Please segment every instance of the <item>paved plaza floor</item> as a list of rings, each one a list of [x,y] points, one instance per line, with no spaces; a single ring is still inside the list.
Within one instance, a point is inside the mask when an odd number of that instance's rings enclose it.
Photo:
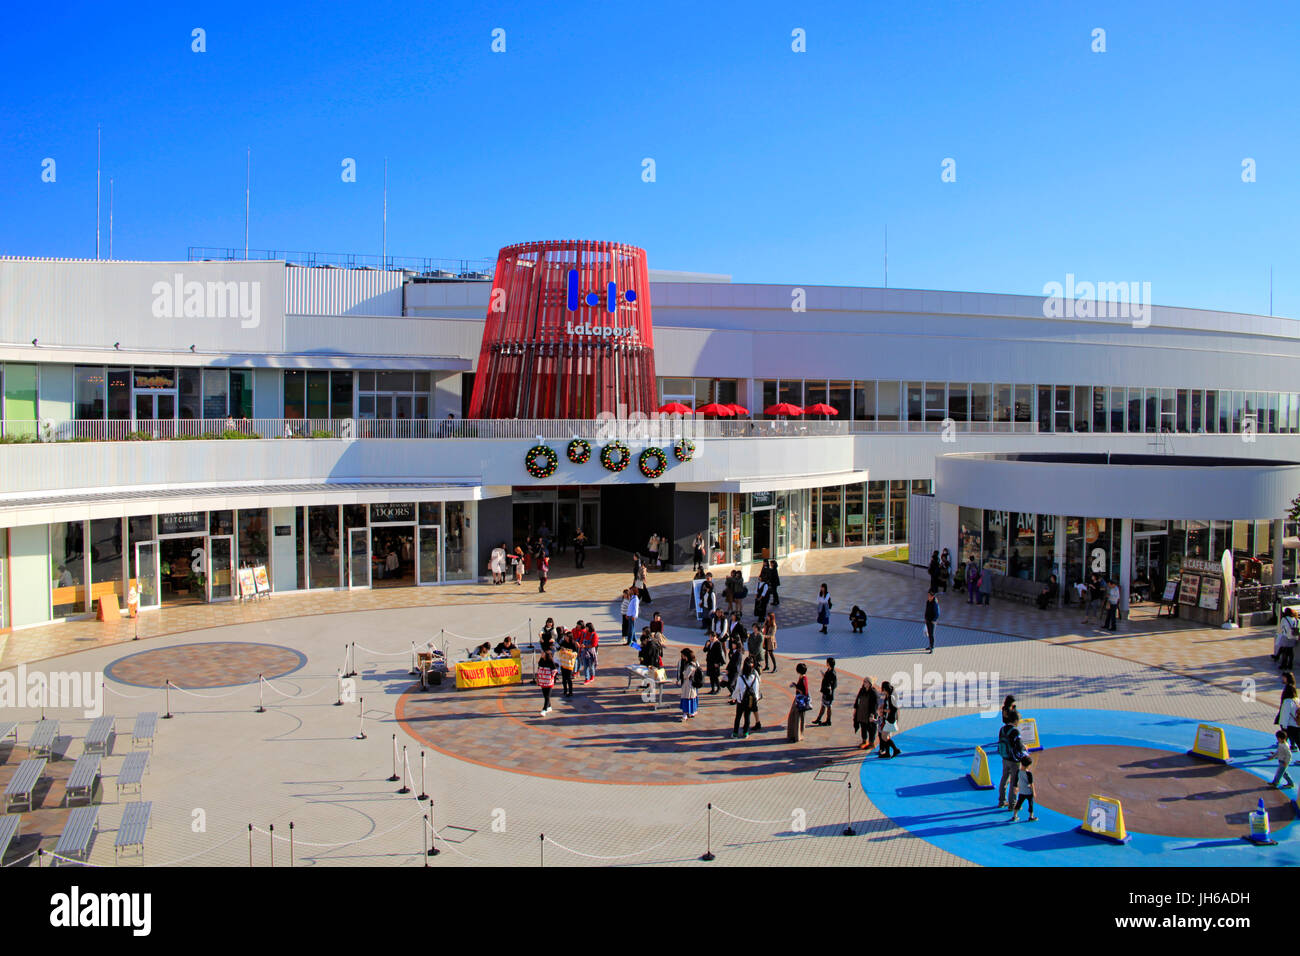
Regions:
[[[976,716],[1014,693],[1024,714],[1043,713],[1043,743],[1069,738],[1076,760],[1043,763],[1040,786],[1051,787],[1050,814],[1034,824],[1045,839],[1023,850],[1041,863],[1081,852],[1084,865],[1124,865],[1124,857],[1049,839],[1084,811],[1088,776],[1086,728],[1103,715],[1151,714],[1171,722],[1164,730],[1103,744],[1169,752],[1198,721],[1220,724],[1242,748],[1241,776],[1214,784],[1215,826],[1186,840],[1223,839],[1265,791],[1267,764],[1259,749],[1270,733],[1281,681],[1270,669],[1271,630],[1200,630],[1137,613],[1113,634],[1083,623],[1076,609],[1046,611],[1000,602],[983,609],[946,595],[934,654],[925,653],[920,611],[926,581],[864,568],[861,551],[813,553],[783,569],[779,673],[766,681],[762,731],[733,741],[729,706],[705,690],[697,720],[681,723],[674,685],[657,711],[626,678],[633,652],[618,645],[617,594],[629,581],[627,555],[594,553],[584,574],[558,560],[545,596],[530,579],[521,586],[466,583],[435,588],[277,596],[253,606],[195,606],[152,613],[133,623],[74,622],[10,634],[0,664],[30,672],[87,673],[101,683],[118,732],[104,761],[99,833],[88,858],[93,865],[114,866],[113,834],[123,811],[112,782],[131,747],[130,726],[140,711],[163,713],[142,793],[154,806],[145,864],[240,865],[256,865],[288,864],[290,822],[296,866],[422,865],[430,812],[440,866],[477,864],[920,865],[1009,864],[1028,836],[994,814],[979,820],[981,848],[933,824],[943,813],[985,813],[955,767],[969,756],[926,756],[911,745],[933,724],[944,749],[964,749],[967,737],[944,730],[953,718],[975,722],[974,737],[995,737],[997,720]],[[593,620],[604,641],[597,679],[540,717],[540,692],[531,684],[457,692],[448,685],[423,691],[411,675],[411,645],[432,642],[452,653],[508,633],[525,642],[548,616],[565,625]],[[940,694],[905,701],[895,761],[862,755],[851,726],[852,697],[864,675],[941,688]],[[81,709],[60,708],[60,754],[6,863],[30,867],[35,848],[52,849],[63,822],[62,783],[91,722]],[[827,656],[836,657],[841,674],[832,727],[811,726],[799,744],[786,743],[784,724],[796,662],[807,661],[814,688]],[[687,609],[689,570],[651,575],[652,605],[668,622],[669,643],[701,644]],[[21,720],[17,742],[0,743],[0,790],[21,763],[39,707],[6,707],[0,720]],[[830,635],[821,635],[807,613],[823,580],[836,600]],[[1153,803],[1199,792],[1176,771],[1177,784],[1150,792]],[[852,635],[845,614],[854,603],[871,617],[865,635]],[[339,671],[355,665],[355,696],[339,706]],[[1192,863],[1169,846],[1158,865]],[[404,779],[392,783],[395,746]],[[1127,762],[1164,759],[1143,751]],[[697,861],[709,847],[717,860]]]

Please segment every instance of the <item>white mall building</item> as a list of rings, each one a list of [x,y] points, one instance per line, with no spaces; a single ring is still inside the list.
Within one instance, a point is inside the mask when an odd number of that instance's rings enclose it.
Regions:
[[[739,420],[465,420],[493,282],[481,271],[321,266],[281,260],[149,262],[0,259],[0,631],[92,614],[100,597],[138,592],[142,609],[235,597],[238,567],[265,566],[272,591],[428,585],[483,576],[488,550],[545,526],[562,537],[582,527],[593,544],[638,551],[653,531],[673,538],[675,563],[688,563],[694,534],[707,532],[711,562],[730,564],[818,549],[925,542],[1022,580],[1075,582],[1089,569],[1156,591],[1190,559],[1258,558],[1267,581],[1296,577],[1295,529],[1285,519],[1300,479],[1300,391],[1295,392],[1300,327],[1294,319],[1155,306],[1139,321],[1099,304],[1058,318],[1042,297],[870,288],[740,284],[712,274],[650,273],[659,401],[738,403],[754,413]],[[772,421],[761,410],[778,402],[832,405],[838,416]],[[557,469],[543,480],[530,476],[523,459],[540,442],[556,451]],[[613,473],[597,460],[603,445],[617,438],[632,446],[631,467]],[[647,479],[636,456],[648,444],[670,450],[663,474]],[[589,461],[573,464],[565,452],[576,438],[595,449]],[[687,462],[671,454],[685,436],[695,444]]]

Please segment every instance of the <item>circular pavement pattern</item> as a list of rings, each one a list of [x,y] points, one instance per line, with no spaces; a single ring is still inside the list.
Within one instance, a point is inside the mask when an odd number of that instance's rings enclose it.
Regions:
[[[212,642],[184,644],[142,651],[117,659],[105,667],[106,676],[121,683],[141,687],[162,688],[165,680],[182,689],[223,688],[255,683],[259,674],[269,680],[295,672],[306,664],[306,657],[300,652],[280,645],[242,642]]]
[[[1084,709],[1025,710],[1024,715],[1036,718],[1044,750],[1033,753],[1038,821],[1028,822],[1026,807],[1015,824],[1006,810],[996,809],[996,790],[975,790],[967,777],[976,744],[992,755],[989,768],[996,783],[1000,770],[995,740],[1001,722],[971,714],[939,720],[903,732],[897,737],[904,756],[886,761],[868,757],[861,767],[861,784],[874,805],[906,831],[974,863],[993,866],[1300,866],[1300,827],[1286,825],[1296,817],[1290,791],[1283,795],[1266,787],[1274,770],[1272,734],[1224,724],[1232,763],[1226,766],[1184,756],[1194,738],[1198,721],[1158,714]],[[1090,794],[1099,792],[1121,798],[1130,842],[1119,845],[1077,831]],[[1247,832],[1246,815],[1264,798],[1277,847],[1257,847],[1240,838]]]
[[[838,701],[833,728],[813,727],[816,710],[808,713],[804,740],[793,745],[786,739],[786,717],[792,702],[793,663],[783,661],[779,673],[763,675],[759,713],[764,728],[744,739],[731,739],[734,711],[727,703],[726,691],[710,696],[708,680],[700,691],[698,717],[681,722],[678,687],[669,684],[657,712],[641,700],[635,682],[629,690],[625,666],[635,663],[635,652],[625,645],[602,645],[597,680],[587,687],[576,681],[574,698],[563,699],[558,682],[552,696],[552,714],[540,717],[541,691],[533,684],[455,691],[453,680],[429,691],[409,690],[399,699],[396,714],[404,729],[424,745],[452,757],[510,772],[571,781],[626,785],[681,785],[752,779],[826,768],[837,761],[858,756],[850,715],[852,696]],[[841,670],[840,687],[855,687],[859,679]],[[676,665],[677,654],[671,647],[664,661]],[[810,668],[810,680],[815,688],[819,670]]]

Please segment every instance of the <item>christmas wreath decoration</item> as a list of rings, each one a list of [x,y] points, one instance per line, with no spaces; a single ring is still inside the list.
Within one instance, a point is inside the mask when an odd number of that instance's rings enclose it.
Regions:
[[[630,459],[630,451],[627,445],[620,441],[615,441],[602,448],[600,458],[602,466],[608,470],[615,473],[623,471],[627,466]]]
[[[579,438],[575,438],[567,445],[567,456],[570,462],[577,464],[584,464],[590,460],[591,454],[591,446],[587,441]]]
[[[558,457],[555,451],[548,446],[539,444],[534,446],[526,453],[524,461],[526,469],[532,478],[539,479],[548,478],[554,474],[557,468]],[[542,461],[538,462],[539,457]]]
[[[639,468],[645,477],[652,480],[661,477],[665,470],[667,462],[667,454],[659,447],[650,447],[641,452],[639,459]],[[650,460],[656,462],[652,468],[649,464]]]
[[[692,460],[696,449],[693,440],[683,438],[674,447],[674,454],[678,461],[685,462]]]

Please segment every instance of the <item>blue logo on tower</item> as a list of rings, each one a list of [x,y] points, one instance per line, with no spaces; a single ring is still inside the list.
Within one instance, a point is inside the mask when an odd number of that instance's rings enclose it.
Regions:
[[[575,269],[570,269],[567,274],[567,309],[572,312],[578,312],[580,296],[579,287],[579,272]],[[611,282],[607,285],[606,306],[606,311],[612,314],[617,311],[618,297],[617,283]],[[598,306],[601,298],[597,292],[586,293],[584,300],[587,306],[592,307]],[[623,294],[623,300],[628,303],[635,303],[637,296],[634,290],[628,289]]]

